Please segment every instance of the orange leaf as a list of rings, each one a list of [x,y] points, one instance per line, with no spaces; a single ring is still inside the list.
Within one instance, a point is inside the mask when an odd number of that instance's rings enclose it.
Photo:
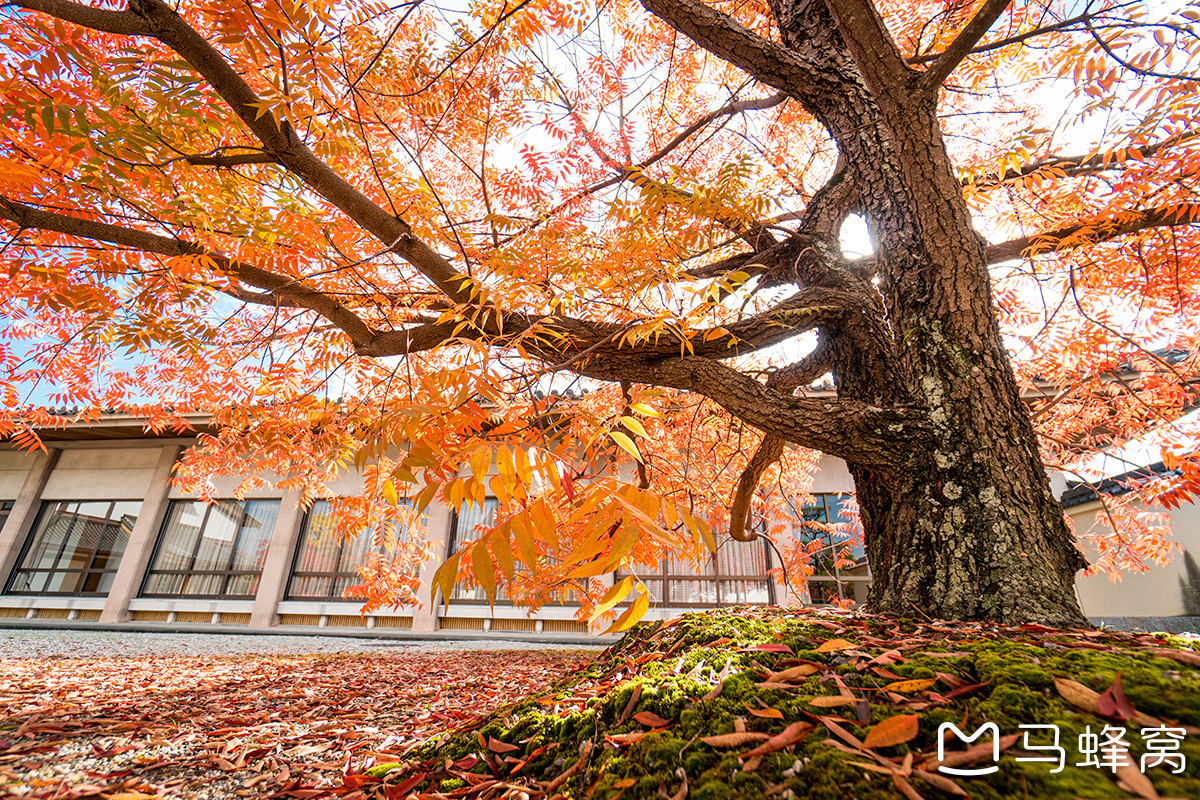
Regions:
[[[872,727],[863,741],[863,746],[867,748],[888,747],[908,742],[917,736],[918,729],[918,717],[914,715],[898,715],[886,719]]]
[[[668,725],[669,721],[662,718],[653,712],[646,711],[634,714],[633,719],[649,727],[657,728]]]

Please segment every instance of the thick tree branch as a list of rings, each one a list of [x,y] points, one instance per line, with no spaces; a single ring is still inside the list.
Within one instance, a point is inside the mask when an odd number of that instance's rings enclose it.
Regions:
[[[752,531],[747,535],[747,523],[749,518],[754,493],[763,474],[767,468],[781,457],[785,444],[784,437],[774,434],[767,434],[762,440],[740,477],[731,507],[729,532],[732,539],[739,541],[752,541],[759,537]]]
[[[929,430],[926,412],[907,408],[882,408],[855,401],[828,399],[806,399],[768,388],[751,377],[714,360],[694,356],[653,361],[637,358],[600,358],[588,360],[574,370],[578,373],[601,380],[654,384],[696,393],[709,397],[743,421],[765,432],[870,468],[886,471],[907,462],[912,455],[928,445]]]
[[[871,0],[827,0],[827,4],[843,40],[868,89],[880,106],[890,114],[907,100],[909,80],[915,73],[907,65],[905,59],[888,32],[883,21]]]
[[[950,74],[972,51],[975,46],[1010,4],[1012,0],[987,0],[941,55],[923,75],[921,81],[923,89],[928,92],[934,92]]]
[[[320,314],[346,333],[356,345],[367,345],[375,335],[361,318],[330,297],[293,279],[236,261],[194,243],[102,222],[41,210],[0,196],[0,216],[23,228],[43,230],[114,244],[168,257],[199,256],[211,259],[216,269],[250,285],[290,299],[295,304]]]
[[[32,11],[37,11],[62,20],[90,29],[115,34],[135,36],[149,36],[153,35],[148,25],[140,18],[129,11],[115,11],[99,9],[77,3],[60,0],[13,0],[15,4]]]
[[[814,351],[800,360],[780,368],[772,373],[767,381],[767,387],[781,391],[790,392],[800,387],[808,385],[832,370],[834,366],[833,358],[823,339]]]
[[[811,89],[812,79],[811,66],[788,48],[760,36],[726,15],[697,0],[642,0],[643,7],[708,51],[742,69],[761,82],[798,97]]]
[[[463,283],[465,277],[457,272],[450,263],[417,237],[407,223],[384,210],[333,170],[302,142],[288,123],[277,124],[273,114],[263,112],[264,102],[219,52],[168,5],[160,0],[130,0],[128,12],[99,12],[79,4],[57,0],[14,0],[18,5],[96,30],[152,36],[170,47],[191,65],[225,101],[269,153],[316,192],[409,262],[450,298],[462,302],[470,300],[470,291]],[[130,18],[141,21],[133,27]]]
[[[988,265],[1012,259],[1054,251],[1058,251],[1111,240],[1124,235],[1158,227],[1173,227],[1200,223],[1200,204],[1183,204],[1171,206],[1164,206],[1142,211],[1132,211],[1106,218],[1068,226],[986,247],[985,255]]]

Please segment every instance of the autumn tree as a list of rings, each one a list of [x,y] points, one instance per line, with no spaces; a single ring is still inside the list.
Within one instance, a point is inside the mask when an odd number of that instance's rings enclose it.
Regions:
[[[363,517],[439,496],[453,506],[494,493],[506,507],[500,523],[454,555],[438,575],[445,591],[456,574],[535,603],[571,587],[590,609],[602,590],[588,580],[674,548],[698,561],[715,543],[710,524],[745,541],[796,491],[817,450],[846,460],[854,478],[877,610],[949,618],[1081,623],[1072,584],[1085,562],[1049,486],[1044,465],[1074,466],[1094,448],[1171,422],[1193,401],[1198,305],[1195,11],[1155,17],[1133,2],[778,0],[732,4],[679,0],[587,2],[480,0],[461,12],[429,2],[212,2],[15,0],[4,7],[1,209],[5,224],[5,430],[21,445],[58,417],[28,400],[30,386],[55,386],[50,404],[137,410],[166,427],[185,409],[212,409],[223,429],[184,461],[194,486],[234,462],[314,492],[338,469],[357,461],[369,480],[347,509]],[[1102,539],[1112,564],[1164,556],[1170,544],[1146,527]],[[377,564],[378,603],[405,585],[405,566]],[[1166,488],[1178,502],[1196,485],[1187,451],[1171,451],[1183,474]],[[870,253],[855,255],[841,237],[848,223],[865,222]],[[605,609],[634,589],[636,576],[608,594]],[[828,374],[835,392],[805,389]]]

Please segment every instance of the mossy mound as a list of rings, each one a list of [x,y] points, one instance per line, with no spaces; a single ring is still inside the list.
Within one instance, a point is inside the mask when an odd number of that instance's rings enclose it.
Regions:
[[[380,778],[401,791],[460,797],[498,797],[521,790],[533,797],[720,800],[724,798],[948,798],[965,791],[972,798],[1118,798],[1134,796],[1200,799],[1200,655],[1178,640],[1123,633],[914,621],[849,613],[737,608],[688,614],[673,621],[640,625],[591,663],[541,695],[520,701],[480,723],[451,732]],[[998,765],[997,771],[972,778],[937,771],[939,725],[950,722],[969,735],[986,723],[996,723],[1004,752],[996,763],[987,732],[971,745],[948,737],[945,766],[976,770]],[[1095,755],[1105,766],[1081,766],[1080,735],[1124,727],[1130,768],[1114,771],[1108,762],[1125,760],[1110,746]],[[1028,752],[1020,725],[1057,725],[1066,765],[1016,760],[1052,754],[1035,746],[1050,743],[1051,730],[1031,730]],[[1177,743],[1176,754],[1157,764],[1141,730],[1163,726],[1183,730],[1182,739],[1162,733],[1150,738]],[[1146,753],[1152,756],[1144,774],[1136,767]],[[741,737],[710,738],[743,730]]]

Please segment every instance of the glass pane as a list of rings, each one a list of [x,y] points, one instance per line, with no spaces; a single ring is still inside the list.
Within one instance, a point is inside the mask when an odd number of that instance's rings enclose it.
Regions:
[[[144,592],[147,595],[163,595],[178,594],[183,583],[184,576],[176,574],[152,574],[148,578]]]
[[[234,543],[244,515],[244,510],[241,503],[234,501],[222,501],[211,508],[201,534],[200,542],[192,569],[199,571],[220,570],[228,569]]]
[[[193,575],[186,575],[182,594],[196,596],[221,595],[227,575]]]
[[[249,570],[260,571],[265,560],[280,504],[278,500],[252,501],[246,503],[245,515],[233,557],[232,570]]]
[[[483,505],[482,509],[472,503],[465,502],[460,506],[457,517],[456,536],[456,544],[477,539],[481,533],[475,529],[481,525],[489,525],[493,524],[498,506],[498,501],[494,498],[486,498]]]
[[[241,574],[231,576],[224,592],[225,596],[253,596],[256,590],[259,576],[256,574]]]
[[[721,581],[721,603],[730,605],[737,604],[768,604],[770,600],[769,588],[767,581],[760,581],[738,580],[738,581]]]
[[[23,571],[17,575],[13,585],[13,591],[24,592],[39,592],[43,590],[48,573],[42,572],[27,572]]]
[[[719,568],[719,575],[724,576],[761,576],[766,574],[768,569],[766,544],[762,541],[742,542],[731,540],[726,540],[720,546],[717,553]]]
[[[37,530],[34,534],[33,542],[22,565],[28,568],[53,568],[75,524],[74,508],[77,504],[63,503],[43,504],[42,513]]]
[[[189,568],[199,535],[207,510],[205,504],[198,501],[173,501],[170,506],[152,569],[157,570],[176,570]]]
[[[809,581],[808,586],[811,602],[818,605],[835,603],[840,599],[839,590],[839,583],[832,581]]]
[[[322,500],[314,503],[310,509],[306,520],[305,533],[297,557],[295,571],[303,573],[310,572],[322,572],[331,573],[336,570],[341,546],[334,534],[334,521],[331,514],[329,501]]]
[[[84,573],[80,572],[55,572],[50,574],[43,591],[50,593],[72,593],[80,591],[82,586]]]
[[[707,580],[669,580],[668,582],[669,604],[674,605],[715,604],[717,600],[716,593],[716,582]]]
[[[333,578],[329,577],[294,577],[289,595],[292,598],[299,598],[326,597],[330,595]]]

